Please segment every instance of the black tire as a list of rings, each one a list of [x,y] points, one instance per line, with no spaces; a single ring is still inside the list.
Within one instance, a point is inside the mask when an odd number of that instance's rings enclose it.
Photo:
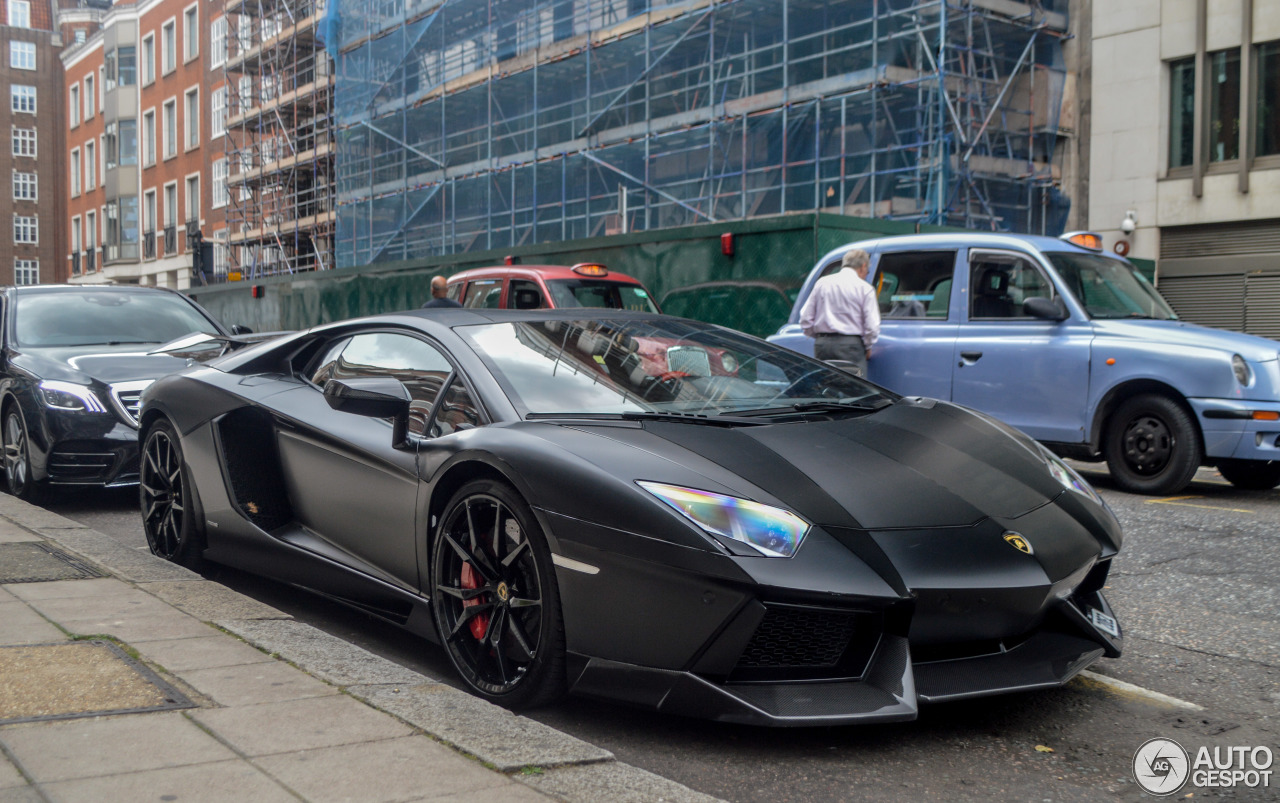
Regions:
[[[1248,490],[1268,490],[1280,486],[1280,461],[1238,460],[1223,460],[1218,463],[1218,468],[1224,478],[1237,488]]]
[[[566,685],[564,630],[553,564],[547,542],[529,506],[510,485],[492,480],[472,480],[458,490],[447,505],[433,544],[431,572],[431,598],[436,627],[453,666],[471,690],[483,698],[509,708],[528,708],[546,704],[562,696]]]
[[[1121,489],[1138,494],[1163,495],[1176,493],[1188,485],[1203,459],[1203,448],[1197,427],[1189,412],[1174,400],[1162,395],[1146,394],[1133,397],[1121,403],[1109,419],[1104,439],[1103,452],[1114,480]]]
[[[46,482],[38,481],[33,478],[28,432],[24,418],[18,405],[14,403],[5,411],[3,425],[3,448],[7,490],[12,495],[27,502],[38,504],[48,497],[48,487]]]
[[[147,430],[141,450],[139,472],[139,496],[144,529],[151,553],[198,572],[204,565],[205,534],[193,502],[192,488],[176,430],[168,421],[160,420]]]

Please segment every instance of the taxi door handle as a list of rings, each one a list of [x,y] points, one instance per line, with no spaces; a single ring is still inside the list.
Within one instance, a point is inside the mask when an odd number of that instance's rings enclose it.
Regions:
[[[959,363],[959,367],[963,367],[967,365],[972,365],[978,361],[983,356],[983,352],[979,351],[967,351],[963,352],[960,352],[961,361]]]

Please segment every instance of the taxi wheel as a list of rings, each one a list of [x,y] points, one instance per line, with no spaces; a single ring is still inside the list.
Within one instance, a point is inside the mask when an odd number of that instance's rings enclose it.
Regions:
[[[1166,396],[1146,394],[1128,399],[1119,406],[1109,420],[1103,446],[1103,452],[1114,480],[1122,490],[1141,494],[1164,495],[1178,492],[1190,482],[1203,459],[1203,450],[1195,423],[1188,412],[1179,404]]]
[[[1280,461],[1230,460],[1225,460],[1218,463],[1218,468],[1223,477],[1236,487],[1247,490],[1268,490],[1280,486]]]

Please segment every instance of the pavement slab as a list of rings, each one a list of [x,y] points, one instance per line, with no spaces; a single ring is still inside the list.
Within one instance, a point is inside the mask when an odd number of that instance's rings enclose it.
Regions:
[[[4,493],[0,498],[0,514],[14,523],[29,530],[37,531],[42,528],[57,529],[87,529],[86,525],[82,524],[16,498]]]
[[[12,543],[36,541],[43,540],[40,536],[7,520],[0,519],[0,543]]]
[[[107,618],[97,618],[70,620],[61,620],[60,624],[77,635],[109,635],[121,641],[131,642],[145,638],[154,640],[190,638],[209,635],[210,626],[170,608],[167,612],[158,615],[111,619]]]
[[[234,753],[180,713],[166,712],[24,724],[0,729],[0,741],[28,777],[39,784],[83,778],[90,778],[235,759]]]
[[[524,774],[517,776],[521,782],[549,795],[571,801],[608,801],[612,803],[652,803],[657,800],[666,803],[719,803],[718,798],[703,794],[644,770],[618,762],[605,764],[558,768],[538,773]]]
[[[515,782],[421,735],[264,757],[255,760],[258,766],[311,801],[318,803],[343,803],[350,800],[365,803],[388,803],[413,800],[428,796],[466,794],[472,799],[507,799],[507,793],[519,788]]]
[[[266,652],[280,655],[317,677],[339,686],[388,684],[415,685],[428,681],[423,676],[309,625],[290,620],[218,620],[215,624],[237,635]]]
[[[293,617],[276,609],[217,583],[201,579],[177,581],[141,582],[138,587],[202,621],[213,621],[221,619],[289,619]]]
[[[0,646],[20,644],[35,644],[52,642],[66,639],[65,634],[22,602],[18,601],[4,601],[0,598]]]
[[[88,598],[95,599],[129,593],[133,590],[132,586],[114,578],[94,578],[96,579],[71,580],[18,584],[3,586],[7,591],[17,598],[29,602],[69,598]]]
[[[280,661],[176,672],[179,678],[220,705],[235,707],[339,694],[337,688],[314,678]]]
[[[109,567],[112,574],[127,580],[138,582],[173,580],[199,580],[200,575],[174,563],[156,557],[149,552],[132,548],[96,531],[89,529],[60,529],[38,528],[37,532],[57,542],[63,546],[105,567]]]
[[[171,672],[273,662],[277,659],[238,640],[210,630],[210,636],[152,641],[137,641],[130,643],[146,661],[156,664]]]
[[[432,736],[472,755],[502,771],[514,771],[527,766],[548,766],[607,761],[613,760],[613,753],[446,685],[432,682],[411,687],[365,686],[348,688],[349,693],[423,730]]]
[[[24,787],[28,785],[26,781],[10,761],[2,755],[0,755],[0,790],[10,789],[16,787]]]
[[[308,699],[231,708],[200,710],[192,713],[192,717],[211,732],[241,753],[250,756],[259,756],[401,737],[413,733],[409,727],[345,695],[333,695]]]
[[[44,785],[41,789],[52,803],[135,803],[146,800],[177,801],[184,803],[225,803],[229,801],[251,801],[255,803],[297,803],[298,798],[245,760],[229,761],[56,783]]]

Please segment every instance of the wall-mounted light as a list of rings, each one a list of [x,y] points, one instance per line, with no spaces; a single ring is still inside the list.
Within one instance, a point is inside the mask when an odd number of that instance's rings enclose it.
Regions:
[[[1137,227],[1137,211],[1130,209],[1125,211],[1125,215],[1120,225],[1120,229],[1123,234],[1127,236],[1133,234]]]

